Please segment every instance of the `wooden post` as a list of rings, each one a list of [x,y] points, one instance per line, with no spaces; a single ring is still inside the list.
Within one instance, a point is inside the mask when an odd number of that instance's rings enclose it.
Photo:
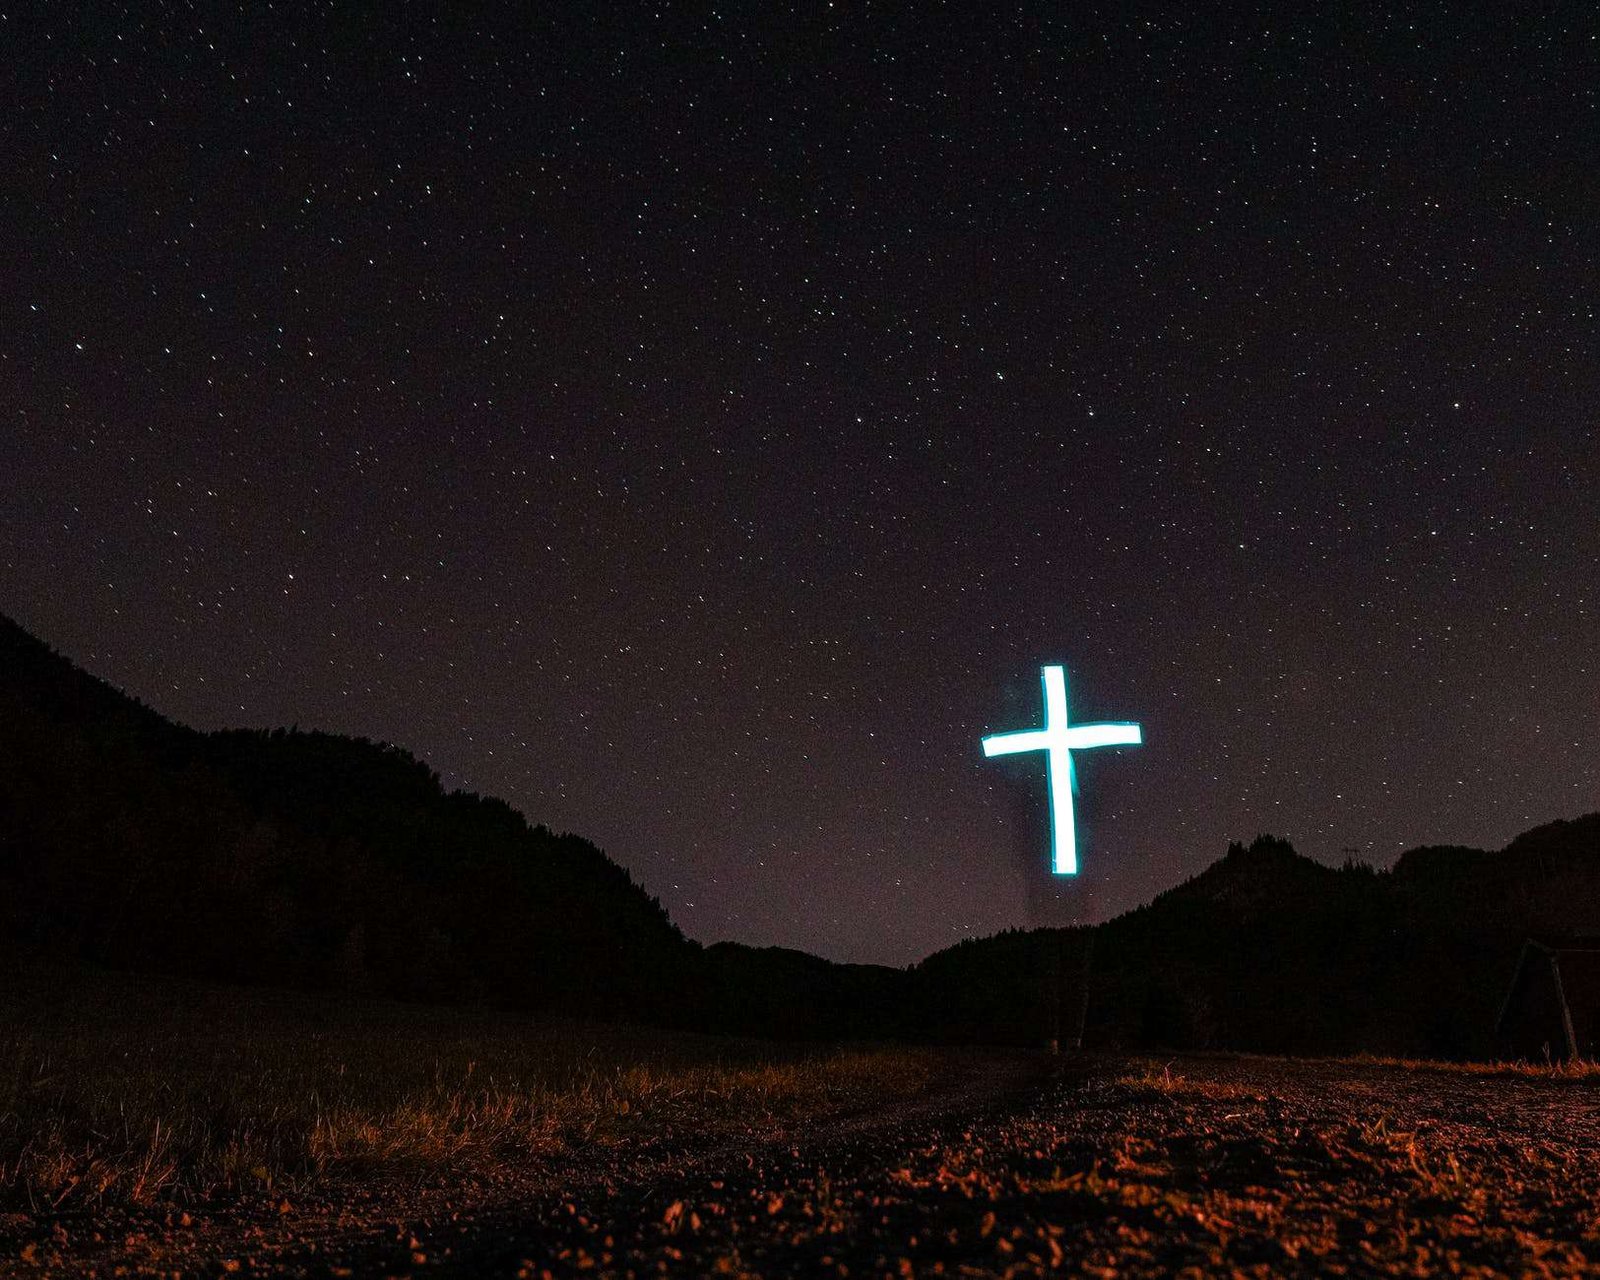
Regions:
[[[1047,1024],[1047,1048],[1052,1057],[1060,1053],[1062,982],[1062,938],[1059,930],[1048,930],[1046,940],[1049,977],[1046,984]]]
[[[1094,946],[1098,930],[1096,926],[1088,926],[1083,949],[1083,958],[1078,1006],[1070,1046],[1075,1051],[1081,1051],[1084,1040],[1089,1002]]]

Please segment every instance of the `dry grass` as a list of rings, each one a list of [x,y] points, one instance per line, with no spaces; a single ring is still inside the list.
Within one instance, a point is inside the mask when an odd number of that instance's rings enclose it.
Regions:
[[[919,1088],[933,1072],[933,1054],[896,1050],[809,1051],[754,1042],[504,1015],[91,974],[7,974],[0,995],[0,1200],[19,1208],[199,1200],[300,1190],[329,1178],[444,1175],[457,1180],[530,1165],[585,1145],[712,1135],[835,1113]]]
[[[1532,1063],[1524,1061],[1457,1062],[1358,1055],[1345,1061],[1366,1065],[1417,1071],[1432,1071],[1480,1077],[1519,1078],[1552,1081],[1600,1081],[1600,1061],[1575,1060],[1555,1063]]]
[[[1259,1091],[1246,1088],[1238,1084],[1195,1078],[1173,1070],[1171,1061],[1160,1063],[1153,1060],[1134,1059],[1131,1065],[1133,1069],[1116,1077],[1112,1083],[1143,1098],[1192,1096],[1218,1100],[1259,1097]]]
[[[1418,1072],[1435,1072],[1467,1077],[1586,1082],[1600,1080],[1600,1060],[1577,1060],[1551,1063],[1522,1061],[1452,1061],[1360,1053],[1346,1056],[1288,1055],[1262,1054],[1238,1051],[1184,1052],[1171,1059],[1134,1059],[1142,1067],[1141,1082],[1151,1084],[1148,1075],[1160,1073],[1173,1062],[1272,1063],[1296,1062],[1320,1066],[1362,1066]]]
[[[1590,1083],[1600,1079],[1600,1062],[1583,1061],[1549,1064],[1533,1064],[1525,1062],[1497,1062],[1477,1063],[1386,1057],[1366,1054],[1343,1058],[1307,1058],[1285,1059],[1246,1054],[1214,1054],[1182,1059],[1191,1066],[1208,1061],[1246,1063],[1257,1061],[1267,1063],[1300,1062],[1308,1065],[1344,1067],[1353,1066],[1398,1070],[1416,1073],[1436,1073],[1470,1079],[1506,1079]],[[1134,1059],[1129,1064],[1131,1068],[1113,1080],[1116,1085],[1146,1099],[1189,1097],[1219,1100],[1254,1098],[1259,1100],[1265,1095],[1262,1089],[1213,1079],[1202,1079],[1172,1069],[1177,1060]]]

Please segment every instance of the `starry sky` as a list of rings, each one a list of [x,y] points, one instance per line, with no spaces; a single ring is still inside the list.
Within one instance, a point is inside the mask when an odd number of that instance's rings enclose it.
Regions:
[[[1119,4],[981,6],[277,5],[57,4],[0,11],[7,80],[0,122],[0,611],[171,717],[202,727],[301,725],[402,743],[457,786],[505,797],[535,821],[588,835],[657,895],[688,933],[897,964],[998,928],[1105,918],[1205,867],[1232,841],[1268,830],[1333,863],[1352,850],[1380,865],[1424,841],[1497,845],[1531,825],[1600,808],[1600,443],[1596,443],[1600,22],[1580,7],[1322,6],[1325,13]],[[979,737],[1039,723],[1041,663],[1067,665],[1075,718],[1140,720],[1145,746],[1079,754],[1082,878],[1052,880],[1042,757],[984,762]]]

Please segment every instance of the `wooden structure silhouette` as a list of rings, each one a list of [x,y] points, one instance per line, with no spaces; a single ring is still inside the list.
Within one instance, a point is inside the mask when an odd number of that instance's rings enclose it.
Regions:
[[[1495,1036],[1498,1055],[1504,1058],[1537,1062],[1593,1061],[1600,1058],[1600,934],[1526,940],[1497,1022]]]

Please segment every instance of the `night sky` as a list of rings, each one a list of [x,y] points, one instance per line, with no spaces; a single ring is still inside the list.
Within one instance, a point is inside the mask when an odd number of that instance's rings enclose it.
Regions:
[[[1498,845],[1527,826],[1600,808],[1600,325],[1600,23],[1585,8],[1329,7],[1326,15],[1128,6],[548,6],[542,16],[456,4],[278,5],[28,5],[0,15],[7,85],[0,120],[0,611],[169,716],[201,727],[301,725],[402,743],[454,785],[505,797],[534,821],[588,835],[660,898],[688,933],[897,964],[1005,926],[1102,919],[1203,868],[1235,840],[1269,830],[1334,863],[1352,850],[1382,866],[1418,842]],[[1067,665],[1075,718],[1140,720],[1146,746],[1079,754],[1082,878],[1051,881],[1042,757],[984,762],[979,737],[1039,723],[1041,663]]]

